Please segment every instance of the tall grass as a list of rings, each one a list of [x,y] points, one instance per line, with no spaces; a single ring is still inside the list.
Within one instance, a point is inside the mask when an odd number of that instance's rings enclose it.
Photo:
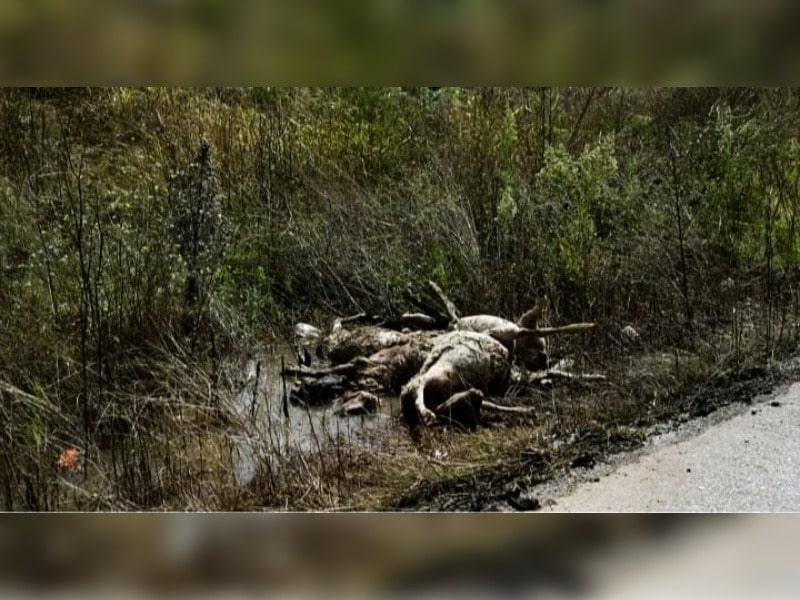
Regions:
[[[286,457],[293,470],[268,470],[246,501],[232,474],[235,452],[225,434],[226,406],[242,384],[225,373],[261,342],[282,337],[296,320],[322,322],[333,314],[401,312],[405,287],[433,278],[465,313],[488,312],[515,318],[543,293],[550,298],[552,322],[593,320],[599,325],[591,334],[556,342],[555,352],[612,368],[635,353],[688,355],[701,373],[737,371],[790,353],[797,341],[800,178],[798,95],[793,90],[657,89],[124,89],[5,89],[0,96],[0,328],[0,370],[4,447],[0,486],[5,506],[12,509],[208,507],[335,505],[358,487],[346,466],[369,459],[341,447],[336,436],[318,445],[313,466],[307,456]],[[59,453],[79,447],[85,464],[80,476],[59,471]],[[631,348],[620,333],[629,324],[640,334],[639,347]],[[677,358],[673,373],[690,373]]]

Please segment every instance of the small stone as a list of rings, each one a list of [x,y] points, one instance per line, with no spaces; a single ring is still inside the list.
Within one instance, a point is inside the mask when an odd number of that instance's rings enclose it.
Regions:
[[[541,507],[541,503],[536,497],[521,496],[517,498],[509,500],[509,505],[519,511],[538,511]]]
[[[595,457],[589,453],[584,453],[575,458],[572,462],[571,465],[573,468],[582,467],[590,468],[596,465],[596,461]]]
[[[770,401],[770,406],[773,407],[777,407],[781,406],[781,402],[777,401],[772,401],[771,403]]]

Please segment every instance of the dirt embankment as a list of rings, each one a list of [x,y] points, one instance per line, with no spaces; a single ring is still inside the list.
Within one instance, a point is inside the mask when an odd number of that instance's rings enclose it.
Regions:
[[[549,509],[553,504],[553,499],[567,493],[580,482],[595,479],[602,475],[604,464],[607,471],[648,446],[657,438],[666,434],[688,435],[745,409],[762,395],[800,377],[800,365],[795,361],[765,369],[756,369],[716,379],[701,391],[679,393],[663,404],[664,408],[658,415],[637,420],[628,427],[587,427],[564,438],[550,440],[547,449],[532,449],[521,454],[516,461],[481,468],[466,475],[417,486],[398,500],[393,508],[403,510],[427,511],[504,511]],[[590,506],[572,505],[564,502],[565,510],[595,510]],[[625,506],[607,506],[611,510],[625,510]],[[751,409],[762,413],[765,409],[760,405]],[[640,510],[660,510],[649,506]]]

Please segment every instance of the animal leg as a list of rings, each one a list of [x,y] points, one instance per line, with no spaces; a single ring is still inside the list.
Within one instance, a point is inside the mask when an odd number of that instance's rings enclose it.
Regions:
[[[484,401],[484,394],[479,390],[475,388],[460,392],[454,394],[442,404],[436,407],[436,413],[446,420],[472,430],[476,428],[480,421],[480,414],[481,406]]]
[[[415,406],[422,422],[426,425],[430,425],[434,423],[437,418],[436,414],[425,406],[425,381],[418,386],[416,395]]]

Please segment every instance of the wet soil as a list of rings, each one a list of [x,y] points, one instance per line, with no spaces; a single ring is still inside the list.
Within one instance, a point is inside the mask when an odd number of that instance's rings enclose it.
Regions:
[[[661,402],[659,411],[645,417],[637,417],[622,426],[618,423],[612,428],[597,426],[580,429],[567,437],[551,439],[544,448],[531,448],[521,453],[517,460],[478,469],[468,474],[434,482],[422,482],[401,496],[389,509],[419,511],[528,511],[546,508],[551,498],[558,495],[557,490],[566,491],[575,487],[578,482],[597,477],[596,465],[613,465],[630,458],[656,438],[665,439],[679,435],[686,436],[724,420],[783,384],[800,379],[800,362],[794,360],[767,368],[757,368],[726,375],[721,375],[689,390],[678,392]]]
[[[295,393],[299,387],[292,377],[281,378],[282,364],[291,359],[291,349],[287,346],[250,361],[245,367],[243,375],[247,382],[230,407],[245,425],[233,434],[236,449],[235,478],[239,486],[245,486],[253,480],[266,460],[293,452],[305,453],[316,452],[330,440],[342,438],[354,445],[368,447],[373,437],[383,435],[395,425],[400,412],[399,399],[390,399],[382,403],[373,413],[350,416],[336,416],[342,399],[332,396],[326,404],[314,405],[303,402]]]

